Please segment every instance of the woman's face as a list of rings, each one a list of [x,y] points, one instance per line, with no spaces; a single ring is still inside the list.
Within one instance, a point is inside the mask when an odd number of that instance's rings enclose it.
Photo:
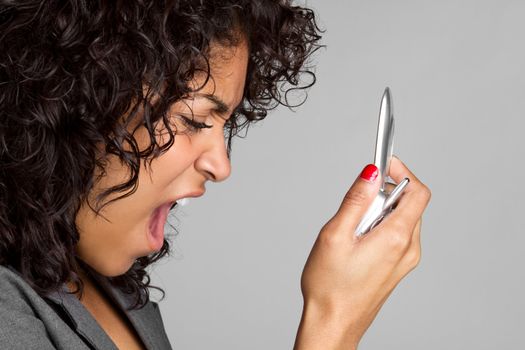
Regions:
[[[197,197],[204,194],[206,180],[217,182],[225,180],[230,174],[230,162],[227,155],[223,127],[226,121],[242,99],[248,62],[248,49],[244,42],[235,47],[227,48],[218,46],[212,47],[210,63],[212,79],[189,99],[175,103],[170,110],[170,118],[174,126],[178,131],[173,145],[167,152],[152,161],[151,168],[142,162],[136,191],[131,195],[111,203],[103,208],[97,217],[85,202],[77,214],[76,223],[80,233],[80,240],[77,247],[77,253],[81,259],[100,273],[107,276],[116,276],[125,273],[137,258],[153,253],[162,247],[163,229],[168,210],[174,202],[186,197]],[[117,157],[112,156],[109,161],[105,176],[98,182],[90,196],[90,202],[94,208],[94,195],[112,186],[125,182],[129,175],[128,168],[122,165]],[[184,116],[191,118],[189,105],[193,111],[195,122],[212,125],[211,128],[197,129],[193,131],[183,121]],[[140,128],[135,134],[137,142],[141,148],[149,145],[149,138],[146,128]],[[205,81],[203,76],[196,76],[194,82],[196,86],[201,86]],[[116,197],[120,194],[112,194],[106,200]]]

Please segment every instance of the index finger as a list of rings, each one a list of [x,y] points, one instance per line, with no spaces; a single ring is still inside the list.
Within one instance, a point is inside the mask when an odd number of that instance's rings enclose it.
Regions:
[[[405,178],[409,178],[410,182],[406,188],[398,203],[396,208],[387,219],[394,220],[398,220],[402,223],[408,224],[410,229],[409,231],[412,232],[422,214],[429,202],[431,197],[431,192],[428,187],[423,184],[406,166],[403,162],[396,157],[392,157],[390,168],[390,176],[397,184]]]

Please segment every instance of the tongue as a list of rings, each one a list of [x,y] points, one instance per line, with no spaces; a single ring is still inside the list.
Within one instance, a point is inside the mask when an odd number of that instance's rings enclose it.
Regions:
[[[163,205],[155,210],[149,227],[150,231],[152,244],[154,250],[158,251],[162,247],[164,238],[164,225],[166,221],[169,209],[169,205]]]

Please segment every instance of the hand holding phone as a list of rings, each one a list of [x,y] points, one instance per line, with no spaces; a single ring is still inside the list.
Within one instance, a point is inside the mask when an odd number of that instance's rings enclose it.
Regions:
[[[304,300],[303,312],[296,339],[294,350],[319,349],[357,349],[359,342],[385,301],[401,279],[417,266],[420,256],[421,217],[430,199],[430,191],[398,158],[392,159],[393,114],[391,92],[387,89],[382,99],[377,141],[375,165],[383,178],[366,176],[367,165],[346,193],[335,215],[322,227],[309,255],[301,277],[301,289]],[[364,239],[359,238],[390,213],[392,220],[386,220]],[[393,191],[386,180],[387,175],[398,185]],[[407,187],[409,177],[411,184]]]
[[[382,183],[379,192],[357,227],[355,233],[358,237],[367,233],[382,221],[392,210],[394,206],[402,194],[409,182],[408,177],[402,181],[389,193],[386,188],[387,176],[389,174],[390,164],[393,152],[394,121],[392,95],[388,86],[384,92],[381,102],[380,109],[375,152],[375,158],[374,163],[377,167],[381,175]]]

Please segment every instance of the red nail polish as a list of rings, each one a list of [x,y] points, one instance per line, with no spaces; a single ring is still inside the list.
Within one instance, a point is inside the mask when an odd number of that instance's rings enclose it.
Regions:
[[[371,183],[375,181],[379,174],[378,169],[374,164],[368,164],[363,170],[360,176],[362,179]]]

